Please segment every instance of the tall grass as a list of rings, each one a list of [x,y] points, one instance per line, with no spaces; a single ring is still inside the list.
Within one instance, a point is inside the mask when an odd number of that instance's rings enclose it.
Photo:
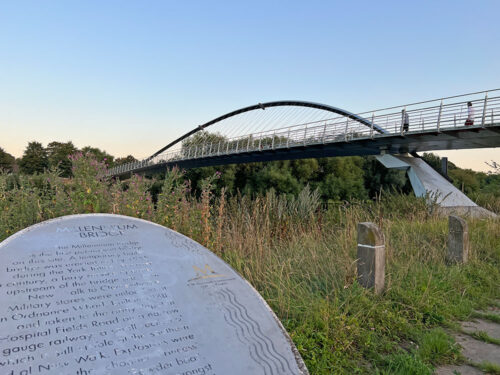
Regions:
[[[156,182],[136,176],[123,182],[103,178],[103,166],[81,154],[74,158],[74,179],[61,179],[51,172],[38,176],[0,175],[0,240],[36,222],[63,215],[92,212],[108,212],[144,218],[172,228],[187,235],[206,246],[224,259],[256,287],[284,323],[312,374],[330,374],[334,373],[429,374],[437,364],[459,361],[456,345],[439,326],[450,326],[454,320],[469,318],[474,309],[486,306],[492,299],[500,297],[500,223],[499,219],[470,220],[471,251],[467,265],[445,266],[447,220],[433,214],[421,199],[394,194],[383,194],[371,202],[342,202],[323,206],[316,192],[306,188],[294,199],[270,192],[260,197],[237,196],[214,195],[213,188],[215,176],[205,181],[199,199],[191,194],[190,185],[178,170],[168,173],[164,180]],[[386,239],[386,289],[379,297],[360,287],[356,280],[356,224],[364,221],[376,222],[382,229]],[[153,197],[151,191],[153,184],[162,184],[160,192]]]

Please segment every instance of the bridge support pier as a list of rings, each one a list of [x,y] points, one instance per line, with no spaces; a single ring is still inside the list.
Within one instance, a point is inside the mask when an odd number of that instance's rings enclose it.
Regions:
[[[376,156],[377,160],[383,164],[386,168],[392,168],[406,171],[414,192],[417,197],[425,197],[429,204],[435,203],[442,214],[457,214],[466,215],[474,217],[485,217],[496,216],[495,214],[479,206],[470,199],[423,160],[417,157],[385,154]]]

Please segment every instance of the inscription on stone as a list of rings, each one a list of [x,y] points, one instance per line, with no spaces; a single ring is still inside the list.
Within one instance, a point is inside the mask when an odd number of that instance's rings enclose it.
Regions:
[[[205,375],[240,374],[308,374],[307,369],[280,323],[256,291],[224,262],[197,243],[164,227],[141,220],[115,215],[97,214],[70,216],[45,222],[23,230],[0,244],[0,374],[16,375],[53,374],[95,375],[100,374],[142,374]]]

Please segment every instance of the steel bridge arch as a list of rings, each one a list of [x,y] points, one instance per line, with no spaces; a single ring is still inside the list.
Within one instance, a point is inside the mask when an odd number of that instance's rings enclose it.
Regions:
[[[243,113],[259,109],[264,110],[267,108],[285,106],[305,107],[323,110],[329,112],[335,113],[356,121],[364,125],[373,129],[381,134],[387,134],[388,132],[384,129],[374,124],[370,121],[360,116],[340,108],[324,104],[306,101],[288,100],[281,101],[275,101],[257,104],[241,108],[223,115],[199,126],[168,144],[164,147],[156,152],[145,160],[149,160],[160,154],[171,147],[192,135],[207,128],[208,127],[226,119],[236,116]]]

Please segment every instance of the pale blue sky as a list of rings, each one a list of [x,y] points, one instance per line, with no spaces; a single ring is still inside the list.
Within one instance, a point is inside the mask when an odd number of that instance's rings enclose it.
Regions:
[[[500,87],[500,29],[498,25],[500,1],[444,1],[422,2],[394,1],[258,1],[246,2],[224,1],[0,1],[0,147],[19,157],[30,140],[43,142],[72,140],[78,147],[89,145],[101,148],[116,156],[131,154],[137,157],[147,156],[186,131],[223,113],[258,102],[285,99],[309,100],[333,105],[355,112],[439,97]],[[450,153],[451,160],[463,166],[483,169],[484,161],[492,159],[500,161],[500,149]]]

